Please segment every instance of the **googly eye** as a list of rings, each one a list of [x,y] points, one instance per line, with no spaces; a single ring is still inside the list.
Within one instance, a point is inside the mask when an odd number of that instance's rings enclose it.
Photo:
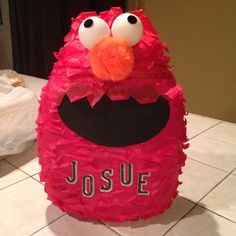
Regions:
[[[89,49],[95,44],[103,38],[110,35],[110,29],[106,22],[102,19],[98,17],[89,17],[82,22],[79,28],[78,34],[79,36],[80,41],[84,47],[88,48]]]
[[[129,13],[125,13],[120,15],[114,20],[111,31],[112,31],[112,35],[115,37],[120,37],[125,38],[129,41],[131,46],[133,46],[138,43],[142,36],[143,32],[143,26],[141,21],[136,15]]]

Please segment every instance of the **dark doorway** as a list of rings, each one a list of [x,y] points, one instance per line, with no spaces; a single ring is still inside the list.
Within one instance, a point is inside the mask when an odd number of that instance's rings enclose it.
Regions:
[[[55,61],[53,54],[54,51],[58,51],[63,44],[63,38],[69,31],[71,22],[70,17],[76,17],[80,12],[87,11],[96,11],[98,12],[108,10],[113,6],[121,6],[125,11],[125,0],[108,0],[104,1],[98,0],[52,0],[48,1],[42,0],[9,0],[10,17],[12,37],[13,59],[14,68],[17,72],[47,79],[52,69],[53,64]]]

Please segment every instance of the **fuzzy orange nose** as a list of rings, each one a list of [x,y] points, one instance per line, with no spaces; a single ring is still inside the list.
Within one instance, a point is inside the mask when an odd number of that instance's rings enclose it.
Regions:
[[[132,70],[134,65],[134,57],[133,50],[130,46],[128,41],[121,38],[109,37],[103,39],[93,46],[90,51],[89,56],[90,64],[92,71],[98,78],[103,80],[120,81],[126,78]]]

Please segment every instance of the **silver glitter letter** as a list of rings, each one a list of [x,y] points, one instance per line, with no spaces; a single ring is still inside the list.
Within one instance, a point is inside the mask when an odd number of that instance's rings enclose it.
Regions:
[[[78,175],[77,171],[79,170],[77,170],[78,162],[74,160],[73,160],[71,164],[72,166],[72,177],[66,177],[66,181],[70,184],[74,184],[77,183],[78,179]]]
[[[142,178],[146,176],[149,177],[151,176],[151,173],[147,172],[149,173],[141,173],[139,174],[138,183],[138,194],[141,195],[150,195],[150,192],[147,190],[143,190],[143,186],[146,185],[147,185],[147,181],[143,179],[145,178]]]
[[[102,175],[102,179],[108,183],[108,185],[107,186],[103,185],[101,186],[100,190],[103,192],[109,192],[111,191],[113,187],[113,183],[111,179],[105,175],[110,174],[108,175],[113,176],[113,169],[105,169],[104,171],[103,169]]]
[[[125,163],[122,163],[120,167],[120,180],[122,185],[125,186],[131,186],[133,183],[133,164],[131,163],[128,164],[128,174],[126,173],[127,171],[126,172],[126,167]],[[126,174],[128,175],[128,179],[127,180]]]
[[[94,177],[91,175],[86,175],[83,177],[82,184],[82,194],[86,197],[92,197],[94,194]],[[88,188],[88,184],[89,186],[89,191]]]

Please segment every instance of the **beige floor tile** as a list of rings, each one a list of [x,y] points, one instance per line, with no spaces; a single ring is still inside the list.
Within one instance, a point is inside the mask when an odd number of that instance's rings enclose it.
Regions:
[[[141,220],[132,222],[128,222],[121,224],[106,224],[110,227],[117,232],[122,235],[129,236],[131,235],[140,236],[146,235],[151,236],[162,235],[170,228],[185,214],[194,206],[194,204],[187,200],[181,197],[178,197],[174,202],[171,208],[161,215],[156,216],[151,218],[147,220]]]
[[[230,123],[228,123],[224,122],[206,131],[203,135],[206,136],[226,142],[233,145],[236,145],[236,124]]]
[[[236,146],[231,145],[211,138],[200,135],[190,141],[190,146],[186,151],[188,156],[194,159],[210,165],[215,167],[229,172],[233,170],[236,166]]]
[[[187,120],[187,134],[188,138],[191,138],[196,135],[204,131],[220,122],[219,120],[214,119],[197,115],[195,114],[190,113],[188,114],[190,115],[186,116]]]
[[[236,170],[231,174],[236,175]]]
[[[39,229],[45,226],[49,223],[61,216],[64,213],[54,206],[48,201],[43,189],[43,185],[39,183],[31,178],[29,178],[16,184],[4,189],[0,191],[0,207],[1,211],[0,218],[0,235],[11,235],[18,236],[29,235]]]
[[[202,197],[206,194],[229,173],[214,168],[190,159],[188,159],[187,158],[186,165],[183,169],[183,173],[180,177],[180,180],[184,182],[180,185],[179,190],[180,195],[195,202],[199,201]]]
[[[8,186],[28,177],[28,175],[27,175],[18,169],[17,169],[5,161],[3,160],[1,160],[0,163],[0,189],[4,188],[4,187]]]
[[[201,201],[200,204],[204,206],[204,207],[217,213],[223,216],[236,222],[236,176],[232,175],[230,175]]]
[[[198,206],[197,206],[166,234],[166,236],[235,236],[236,234],[236,224],[233,223],[213,213]]]
[[[39,174],[37,174],[35,175],[31,176],[38,181],[40,182]]]
[[[9,156],[6,160],[25,172],[30,175],[33,175],[40,172],[40,166],[38,162],[37,151],[37,147],[35,143],[25,152],[17,155]]]
[[[86,236],[116,236],[118,235],[106,226],[100,223],[96,222],[92,222],[80,221],[67,215],[65,215],[45,228],[33,235],[36,236],[59,236],[57,235],[66,236],[79,236],[77,235]]]

